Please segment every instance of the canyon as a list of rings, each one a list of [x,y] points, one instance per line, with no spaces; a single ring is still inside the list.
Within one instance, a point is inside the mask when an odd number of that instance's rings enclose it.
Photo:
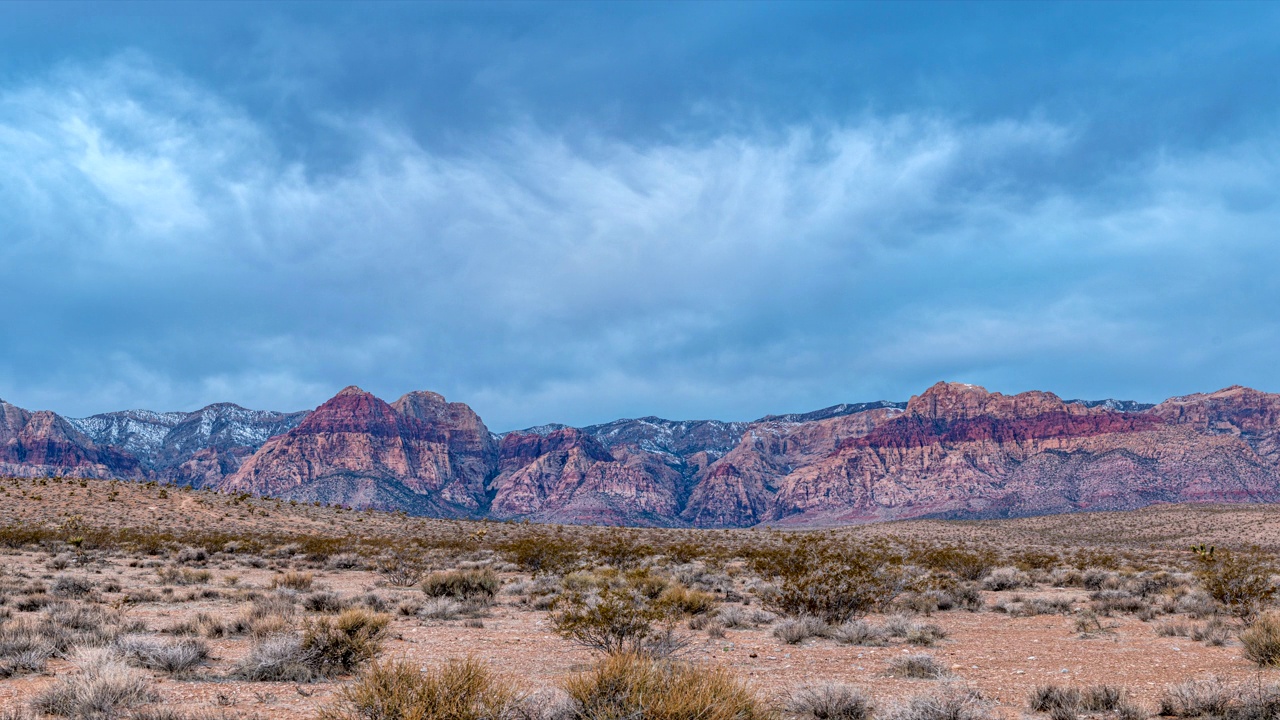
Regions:
[[[919,518],[986,519],[1098,510],[1130,510],[1158,503],[1197,502],[1253,503],[1280,502],[1280,395],[1239,387],[1172,398],[1155,405],[1116,400],[1080,401],[1038,391],[1007,395],[960,383],[938,383],[906,401],[843,404],[810,413],[767,416],[751,422],[674,421],[649,416],[578,428],[553,424],[495,435],[471,408],[431,392],[412,392],[390,403],[356,387],[346,388],[311,412],[278,413],[219,403],[191,413],[128,411],[75,419],[0,403],[0,475],[27,477],[59,476],[149,481],[327,505],[395,510],[422,516],[559,523],[680,527],[824,526]]]

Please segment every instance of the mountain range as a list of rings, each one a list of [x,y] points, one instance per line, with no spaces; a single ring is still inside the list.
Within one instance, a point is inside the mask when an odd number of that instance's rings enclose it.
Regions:
[[[347,388],[311,412],[279,413],[219,403],[188,414],[129,410],[75,419],[0,403],[0,475],[97,477],[160,482],[359,508],[399,509],[417,515],[544,522],[697,527],[840,524],[911,518],[994,518],[1090,510],[1128,510],[1159,502],[1280,502],[1280,396],[1241,387],[1172,398],[1156,405],[1116,400],[1064,400],[1049,392],[1006,395],[960,383],[938,383],[908,401],[844,404],[805,414],[771,415],[752,422],[676,421],[647,416],[584,427],[547,425],[501,434],[492,434],[472,408],[430,392],[413,392],[389,403],[355,387]]]

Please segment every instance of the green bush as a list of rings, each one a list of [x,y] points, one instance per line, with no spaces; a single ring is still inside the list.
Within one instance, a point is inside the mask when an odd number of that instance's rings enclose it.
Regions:
[[[643,597],[625,588],[604,587],[595,597],[578,592],[568,592],[557,599],[551,618],[553,629],[561,636],[585,647],[608,654],[634,654],[661,655],[672,650],[673,634],[656,629],[654,625],[668,617],[664,611],[650,605]]]

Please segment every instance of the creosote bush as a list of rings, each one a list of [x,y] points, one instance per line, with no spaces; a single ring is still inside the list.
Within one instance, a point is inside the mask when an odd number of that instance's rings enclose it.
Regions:
[[[901,558],[883,545],[869,543],[857,547],[826,541],[810,535],[788,540],[778,546],[757,550],[750,558],[751,567],[764,578],[777,578],[781,582],[776,589],[761,596],[765,604],[782,614],[797,617],[807,615],[817,617],[829,624],[843,624],[891,602],[903,589]]]
[[[303,630],[302,647],[321,676],[349,672],[363,663],[374,658],[380,650],[384,633],[390,619],[388,616],[359,609],[349,609],[340,614],[336,619],[322,618],[308,623]]]
[[[1274,598],[1277,589],[1272,580],[1273,564],[1259,552],[1239,552],[1217,551],[1217,552],[1197,554],[1200,565],[1197,575],[1204,589],[1212,599],[1236,616],[1247,619],[1252,618]]]
[[[666,618],[666,613],[649,605],[643,597],[625,588],[604,587],[594,596],[578,592],[566,593],[558,598],[550,618],[554,629],[560,635],[585,647],[608,654],[630,653],[635,654],[660,655],[669,653],[679,644],[670,631],[664,632],[654,626]]]

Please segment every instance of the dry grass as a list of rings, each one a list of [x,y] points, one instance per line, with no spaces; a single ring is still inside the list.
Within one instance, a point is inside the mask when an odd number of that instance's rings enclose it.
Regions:
[[[640,717],[650,720],[751,720],[768,717],[768,713],[748,689],[729,673],[721,669],[711,669],[669,660],[659,660],[636,654],[618,654],[604,658],[594,668],[566,681],[564,688],[576,705],[576,717],[606,720]]]
[[[472,658],[450,661],[434,671],[423,673],[411,664],[403,662],[374,663],[353,683],[343,688],[336,703],[320,712],[320,720],[500,720],[511,717],[519,697],[510,684],[495,677],[485,665]]]

